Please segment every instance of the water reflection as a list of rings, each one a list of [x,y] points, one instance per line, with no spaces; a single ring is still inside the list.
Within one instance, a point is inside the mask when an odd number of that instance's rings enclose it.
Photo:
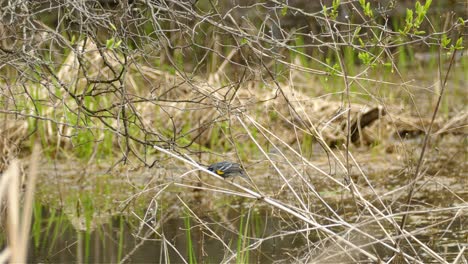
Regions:
[[[54,218],[53,222],[47,222],[47,216],[43,220],[43,228],[37,243],[33,237],[31,241],[28,259],[35,263],[45,262],[52,263],[116,263],[122,261],[133,263],[153,263],[162,262],[181,263],[189,260],[189,250],[186,225],[184,218],[173,218],[166,221],[157,230],[158,236],[148,227],[139,230],[138,224],[126,217],[114,217],[107,223],[101,225],[91,232],[75,230],[72,224],[64,217]],[[209,219],[204,219],[206,226],[197,224],[191,219],[190,235],[194,254],[198,263],[219,263],[224,261],[235,262],[240,238],[245,243],[244,250],[248,250],[248,263],[269,263],[287,257],[287,253],[304,244],[304,239],[300,236],[279,236],[273,237],[256,244],[256,239],[273,235],[280,230],[280,223],[278,218],[270,217],[264,214],[261,220],[258,215],[250,221],[246,237],[239,237],[238,230],[241,219],[237,218],[230,223],[217,222]],[[220,237],[216,239],[208,228],[215,232]],[[258,245],[254,248],[245,249],[252,244]],[[225,249],[226,244],[231,251]],[[230,226],[237,229],[232,230]]]
[[[66,216],[58,212],[43,210],[43,215],[41,220],[39,232],[33,230],[28,259],[33,263],[116,263],[120,262],[131,263],[152,263],[163,262],[178,263],[189,262],[191,256],[199,263],[209,263],[234,262],[244,256],[243,262],[254,263],[270,263],[281,260],[288,261],[302,257],[308,250],[313,258],[345,263],[349,263],[349,256],[353,255],[353,260],[367,261],[364,256],[356,255],[351,250],[343,255],[343,245],[327,242],[314,229],[309,232],[300,231],[301,222],[274,216],[267,212],[250,211],[245,214],[246,208],[241,207],[237,210],[230,209],[226,219],[219,219],[219,215],[205,216],[198,220],[184,216],[157,222],[150,222],[143,226],[137,219],[126,216],[111,217],[107,223],[99,225],[90,232],[76,230]],[[448,260],[455,258],[461,244],[459,235],[463,233],[464,218],[455,218],[452,222],[453,216],[441,214],[425,221],[450,223],[450,230],[436,229],[425,229],[416,237],[427,246],[438,252],[445,252],[444,257]],[[381,245],[373,243],[367,236],[355,235],[347,239],[354,244],[374,252],[384,260],[390,258],[393,253]],[[362,224],[366,219],[362,219],[359,228],[378,238],[381,230],[376,223]],[[422,222],[416,218],[407,227],[411,230],[417,229]],[[419,257],[423,260],[432,258],[423,255],[424,250]],[[409,247],[416,249],[420,247],[415,243]],[[339,226],[335,230],[338,235],[341,231]],[[393,232],[389,226],[387,232]],[[401,244],[402,249],[408,246]],[[240,247],[243,252],[237,252]],[[151,225],[157,226],[154,230]],[[190,248],[189,241],[193,243]],[[391,244],[391,240],[385,243]]]

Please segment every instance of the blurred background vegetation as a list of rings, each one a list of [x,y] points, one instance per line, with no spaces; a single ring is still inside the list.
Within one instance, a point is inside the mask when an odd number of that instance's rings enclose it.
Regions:
[[[271,247],[255,252],[262,228],[278,231],[286,225],[306,241],[294,245],[301,250],[287,250],[277,258],[325,261],[404,258],[408,261],[424,262],[456,259],[463,250],[452,250],[444,256],[441,247],[419,247],[416,225],[405,224],[415,198],[426,218],[434,208],[448,213],[436,219],[436,232],[444,230],[447,219],[463,222],[459,215],[466,209],[465,187],[467,144],[467,3],[460,1],[373,1],[367,0],[279,1],[145,0],[135,1],[102,0],[84,1],[61,0],[57,1],[0,1],[0,173],[18,158],[24,171],[30,167],[29,159],[35,144],[40,144],[39,174],[32,232],[36,257],[55,260],[42,244],[54,245],[57,234],[69,232],[63,229],[65,217],[74,230],[86,230],[78,235],[79,256],[89,261],[91,232],[104,223],[119,230],[117,248],[111,262],[126,261],[151,235],[161,239],[161,227],[165,221],[184,226],[184,238],[188,246],[166,255],[192,263],[207,261],[228,262],[270,261]],[[212,185],[213,177],[194,168],[194,163],[204,166],[223,159],[241,163],[252,181],[255,195],[244,189],[234,193],[232,183],[222,182],[223,188]],[[214,235],[228,254],[203,259],[204,244],[192,244],[193,221],[205,225],[204,218],[215,219],[219,226],[214,233],[219,235],[226,222],[230,229],[229,242]],[[382,220],[378,219],[359,230],[366,238],[347,236],[363,216],[383,215],[385,230],[375,230]],[[358,255],[325,254],[329,239],[359,248]],[[253,202],[252,206],[243,205],[245,198],[261,200],[271,196],[284,204],[284,208],[272,200],[266,200],[268,210]],[[433,183],[439,188],[452,186],[435,194],[426,181],[442,174],[450,180]],[[141,239],[131,242],[135,250],[125,251],[123,244],[136,232]],[[453,244],[464,228],[461,223],[448,240]],[[412,242],[400,241],[405,229],[410,229]],[[303,230],[315,223],[318,233]],[[142,226],[151,222],[155,230],[143,230]],[[422,227],[423,232],[431,229],[430,221]],[[238,250],[228,250],[231,241]],[[364,243],[377,245],[370,250]],[[270,226],[265,219],[275,219]],[[327,226],[331,221],[337,228]]]
[[[134,156],[148,165],[150,161],[144,155],[153,145],[170,146],[180,151],[199,145],[220,152],[233,147],[223,136],[227,127],[227,116],[240,94],[243,107],[264,107],[285,85],[311,98],[324,98],[329,101],[342,102],[345,90],[349,88],[347,95],[352,102],[370,106],[403,104],[405,109],[420,117],[432,109],[435,96],[440,88],[433,78],[442,74],[450,60],[448,53],[460,50],[456,58],[461,65],[443,105],[444,115],[460,111],[460,104],[447,103],[449,99],[461,100],[464,90],[466,58],[462,55],[465,5],[455,1],[418,2],[412,1],[343,1],[310,2],[305,1],[279,2],[242,1],[238,2],[188,1],[147,2],[143,1],[90,1],[85,3],[70,1],[36,1],[29,3],[3,3],[2,20],[2,113],[6,120],[26,121],[27,131],[20,140],[41,140],[45,151],[51,155],[60,155],[62,149],[68,150],[71,155],[86,158],[98,152],[100,156],[115,156],[115,146],[124,153],[123,160]],[[328,120],[318,120],[323,124],[334,117],[325,111]],[[253,92],[258,100],[251,100]],[[208,118],[206,112],[216,114]]]

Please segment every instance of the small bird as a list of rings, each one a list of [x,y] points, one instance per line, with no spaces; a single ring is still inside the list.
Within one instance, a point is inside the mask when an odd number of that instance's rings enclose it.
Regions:
[[[239,176],[246,178],[247,178],[243,169],[240,164],[227,161],[223,161],[217,163],[211,164],[208,168],[208,170],[213,172],[218,175],[224,178]]]

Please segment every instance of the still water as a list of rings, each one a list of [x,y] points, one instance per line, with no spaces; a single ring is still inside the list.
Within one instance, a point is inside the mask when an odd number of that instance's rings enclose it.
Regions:
[[[127,217],[117,216],[110,218],[108,222],[100,225],[90,232],[78,230],[67,220],[65,215],[54,215],[51,223],[47,208],[43,208],[43,222],[40,235],[36,240],[32,239],[28,259],[35,263],[117,263],[123,261],[127,263],[158,263],[162,262],[183,263],[189,260],[188,237],[189,232],[195,258],[198,263],[219,263],[223,261],[236,262],[238,243],[247,243],[243,250],[250,245],[247,258],[249,263],[270,263],[276,260],[284,259],[298,248],[305,244],[302,236],[294,235],[280,235],[281,225],[280,219],[270,217],[265,213],[256,215],[249,220],[248,237],[240,236],[238,230],[241,220],[245,226],[247,219],[234,218],[232,222],[226,223],[208,219],[203,219],[205,225],[200,225],[189,219],[192,223],[188,230],[186,224],[187,218],[182,217],[169,219],[157,229],[152,229],[151,225],[155,223],[149,220],[144,227]],[[261,237],[268,237],[268,240],[261,241]],[[214,238],[212,231],[220,237]]]

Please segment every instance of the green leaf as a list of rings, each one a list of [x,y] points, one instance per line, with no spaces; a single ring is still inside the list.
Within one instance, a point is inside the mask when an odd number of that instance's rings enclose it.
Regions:
[[[427,11],[429,8],[432,2],[432,0],[426,0],[426,2],[424,6],[425,10]]]
[[[370,6],[370,2],[367,2],[364,7],[364,14],[367,16],[372,18],[373,17],[373,13],[371,8]]]
[[[333,1],[332,5],[334,10],[337,10],[340,4],[341,0],[333,0]]]
[[[110,27],[115,31],[117,31],[117,29],[113,23],[110,23]]]
[[[464,48],[462,45],[463,43],[463,37],[459,37],[461,38],[458,38],[455,45],[455,49],[460,50]]]
[[[415,8],[417,11],[420,10],[421,6],[422,7],[419,1],[417,1],[415,5]]]
[[[109,39],[106,41],[106,48],[108,49],[112,49],[114,47],[115,39],[113,38]]]
[[[358,38],[359,44],[360,42],[361,47],[364,47],[365,45],[364,41],[360,38]]]
[[[405,20],[407,24],[411,24],[412,26],[413,18],[413,11],[411,9],[407,9],[406,15],[406,19]]]
[[[281,15],[284,16],[286,15],[288,10],[288,6],[286,4],[281,10]]]
[[[326,5],[323,5],[323,12],[325,17],[329,16],[328,15],[328,13]]]
[[[452,40],[448,38],[446,34],[445,33],[442,37],[441,42],[443,48],[447,48],[451,41]]]
[[[463,18],[459,17],[458,19],[459,23],[463,26],[465,26],[465,22]]]
[[[358,55],[358,57],[364,65],[369,65],[367,66],[371,65],[372,60],[372,56],[369,53],[365,52],[359,52]]]

